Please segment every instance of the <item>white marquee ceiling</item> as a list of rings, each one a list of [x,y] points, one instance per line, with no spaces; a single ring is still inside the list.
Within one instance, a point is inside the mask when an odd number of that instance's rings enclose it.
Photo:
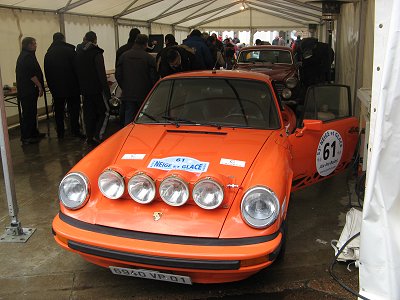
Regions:
[[[16,8],[49,11],[61,13],[109,17],[119,19],[159,23],[191,28],[198,27],[221,27],[225,26],[238,27],[257,27],[274,26],[278,27],[299,26],[304,26],[321,23],[322,8],[320,4],[311,4],[304,0],[176,0],[57,0],[0,0],[0,8]]]

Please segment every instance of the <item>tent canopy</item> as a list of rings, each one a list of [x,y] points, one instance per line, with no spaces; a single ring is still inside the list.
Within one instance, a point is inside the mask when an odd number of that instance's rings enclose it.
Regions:
[[[279,29],[291,26],[305,26],[309,24],[320,24],[322,15],[321,5],[308,4],[305,0],[187,0],[115,0],[111,1],[99,0],[0,0],[0,7],[7,8],[38,10],[69,14],[108,17],[120,20],[131,20],[165,24],[187,28],[204,27],[257,27],[274,26]]]

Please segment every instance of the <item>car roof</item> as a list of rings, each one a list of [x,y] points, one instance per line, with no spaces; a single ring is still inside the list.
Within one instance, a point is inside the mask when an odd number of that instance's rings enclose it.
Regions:
[[[283,50],[293,52],[293,50],[289,47],[285,46],[267,45],[261,45],[257,46],[250,46],[241,48],[240,52],[241,51],[247,50]]]
[[[163,78],[163,80],[168,79],[191,78],[203,78],[207,77],[212,78],[214,77],[223,78],[250,79],[269,82],[271,81],[270,76],[260,73],[248,71],[234,70],[205,70],[203,71],[196,71],[176,73]]]

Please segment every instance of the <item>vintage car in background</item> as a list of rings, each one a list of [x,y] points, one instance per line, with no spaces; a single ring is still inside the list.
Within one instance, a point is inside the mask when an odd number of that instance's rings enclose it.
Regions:
[[[175,74],[161,79],[150,93],[134,121],[106,140],[75,165],[61,181],[59,188],[60,211],[53,221],[53,232],[56,242],[65,249],[77,253],[90,262],[108,268],[115,274],[187,284],[195,283],[216,283],[242,280],[263,269],[284,254],[287,226],[287,216],[291,192],[330,177],[345,169],[351,162],[357,139],[357,119],[352,117],[349,87],[336,85],[316,86],[309,89],[301,127],[296,128],[295,113],[283,109],[273,87],[269,76],[255,72],[223,71],[218,70]]]
[[[302,103],[304,100],[304,90],[302,87],[300,80],[299,66],[294,56],[292,49],[288,47],[267,45],[261,46],[254,46],[242,48],[238,55],[238,58],[234,68],[240,70],[252,71],[262,73],[270,76],[274,87],[277,93],[282,99],[282,101],[290,101],[298,103]]]

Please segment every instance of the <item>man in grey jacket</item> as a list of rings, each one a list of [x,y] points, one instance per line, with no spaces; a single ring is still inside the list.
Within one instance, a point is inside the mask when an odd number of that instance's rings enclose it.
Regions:
[[[122,99],[120,116],[124,121],[124,126],[132,122],[145,98],[156,82],[158,78],[155,59],[153,56],[146,52],[148,41],[147,35],[143,34],[139,34],[136,38],[133,48],[123,53],[117,62],[115,75],[118,83],[122,90],[121,100]]]

